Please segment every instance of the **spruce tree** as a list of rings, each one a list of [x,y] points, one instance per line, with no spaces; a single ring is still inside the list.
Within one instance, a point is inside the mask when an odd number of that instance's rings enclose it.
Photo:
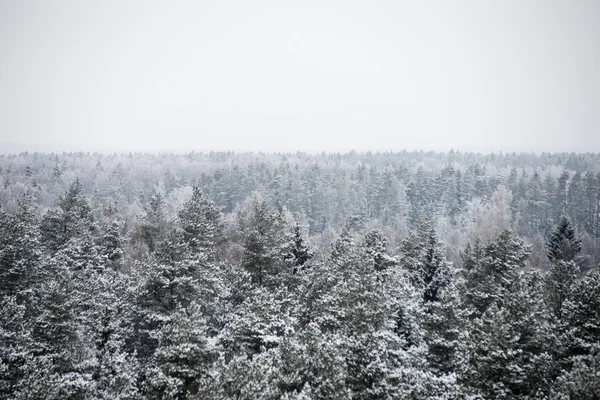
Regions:
[[[302,232],[299,224],[297,221],[294,225],[288,247],[288,253],[283,257],[287,262],[291,264],[292,271],[294,274],[298,273],[313,256],[314,252],[308,245],[307,241]]]
[[[560,219],[555,229],[549,238],[546,244],[548,258],[552,261],[577,261],[577,257],[581,249],[581,241],[569,220],[563,216]]]

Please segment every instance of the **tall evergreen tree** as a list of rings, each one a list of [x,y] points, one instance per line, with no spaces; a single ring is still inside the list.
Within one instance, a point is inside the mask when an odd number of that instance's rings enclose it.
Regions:
[[[195,186],[193,190],[192,198],[184,204],[183,208],[179,213],[179,219],[183,233],[183,238],[193,253],[203,252],[211,262],[216,258],[216,246],[221,239],[223,226],[222,215],[213,202],[207,199],[202,193],[199,187]]]
[[[282,274],[286,272],[284,266],[285,248],[284,237],[285,239],[284,222],[280,215],[269,207],[265,201],[255,201],[252,206],[251,213],[250,226],[244,241],[244,251],[242,265],[251,275],[253,282],[259,286],[276,286],[281,282]]]
[[[308,245],[307,241],[302,232],[299,224],[296,220],[288,246],[288,253],[283,257],[287,262],[291,264],[293,273],[295,274],[304,267],[307,262],[314,256],[314,252]]]
[[[95,228],[94,219],[91,206],[88,200],[82,193],[83,188],[78,178],[70,186],[68,191],[59,200],[59,209],[48,211],[43,217],[41,226],[43,243],[52,251],[56,251],[66,244],[70,239],[91,233]]]
[[[554,231],[551,235],[546,245],[547,249],[548,257],[551,261],[577,261],[577,256],[581,250],[581,242],[575,230],[568,219],[565,217],[561,217]]]
[[[493,304],[501,305],[518,275],[518,271],[524,268],[526,260],[529,254],[529,248],[509,230],[505,230],[494,241],[483,248],[476,244],[465,256],[463,262],[465,266],[465,292],[463,301],[471,317],[476,317],[481,315]]]
[[[101,240],[100,253],[101,256],[107,265],[114,269],[119,269],[121,263],[123,258],[123,241],[121,237],[119,224],[117,221],[113,221],[108,228]]]
[[[7,295],[17,295],[22,302],[29,296],[25,292],[30,290],[33,284],[39,277],[40,260],[42,255],[40,248],[39,214],[30,192],[27,192],[20,201],[16,214],[11,216],[0,210],[0,296]]]
[[[156,193],[151,196],[149,204],[145,208],[145,214],[141,219],[139,235],[148,248],[149,252],[152,253],[155,251],[157,243],[164,239],[169,227],[168,226],[167,218],[164,210],[165,206],[164,201],[160,193]]]
[[[472,394],[485,398],[527,399],[534,398],[546,398],[552,381],[551,371],[553,364],[551,353],[557,345],[556,337],[551,330],[542,300],[543,296],[541,280],[537,273],[529,274],[521,272],[514,281],[502,302],[493,303],[482,315],[471,322],[469,336],[469,366],[462,378]]]
[[[579,273],[579,267],[572,261],[555,260],[551,265],[551,269],[546,277],[546,295],[550,310],[551,310],[557,319],[561,320],[563,317],[564,302],[571,298],[573,286]]]
[[[552,206],[553,212],[552,218],[556,220],[567,213],[567,198],[568,188],[569,174],[567,170],[563,171],[558,180],[558,184],[552,200],[553,208]]]

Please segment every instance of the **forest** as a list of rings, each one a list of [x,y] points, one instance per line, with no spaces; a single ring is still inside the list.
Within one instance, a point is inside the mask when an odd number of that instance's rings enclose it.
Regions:
[[[175,154],[29,153],[0,155],[0,399],[286,399],[539,399],[600,400],[600,153],[467,153],[453,150],[445,153],[420,151],[347,153],[245,153],[223,152]]]

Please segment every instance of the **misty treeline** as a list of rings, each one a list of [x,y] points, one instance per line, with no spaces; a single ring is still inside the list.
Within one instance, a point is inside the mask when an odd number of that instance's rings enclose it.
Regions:
[[[251,154],[218,153],[182,155],[28,154],[0,156],[0,398],[23,399],[598,399],[600,395],[600,277],[598,240],[600,236],[600,154],[472,154],[452,151],[448,153]]]

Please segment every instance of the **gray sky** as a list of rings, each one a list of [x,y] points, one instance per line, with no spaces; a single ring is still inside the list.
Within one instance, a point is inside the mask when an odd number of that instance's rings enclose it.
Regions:
[[[596,0],[541,0],[339,1],[317,0],[287,1],[122,1],[0,0],[0,151],[63,150],[206,150],[321,151],[426,149],[492,151],[600,151],[600,3]]]

